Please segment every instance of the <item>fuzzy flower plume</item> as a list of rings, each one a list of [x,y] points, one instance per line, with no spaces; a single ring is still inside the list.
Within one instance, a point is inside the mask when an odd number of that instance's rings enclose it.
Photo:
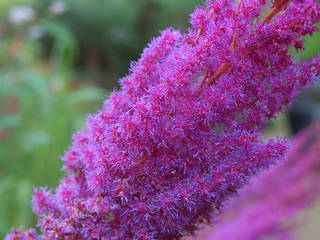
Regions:
[[[288,155],[288,161],[281,165],[275,167],[262,176],[258,177],[253,181],[251,186],[247,186],[240,190],[240,196],[233,201],[230,207],[220,217],[211,234],[207,234],[206,240],[257,240],[261,239],[286,240],[290,240],[295,239],[293,231],[300,224],[291,219],[302,211],[311,206],[314,202],[320,198],[320,125],[317,126],[313,125],[299,134],[293,141],[292,148]]]
[[[40,218],[41,239],[112,239],[116,240],[139,239],[176,239],[194,232],[198,223],[208,221],[223,206],[225,201],[253,176],[282,159],[287,150],[286,141],[281,139],[265,141],[262,128],[280,112],[284,112],[302,88],[315,81],[320,75],[319,58],[305,63],[295,63],[287,51],[292,47],[303,49],[301,38],[316,31],[315,25],[320,19],[320,6],[316,0],[275,1],[273,5],[265,0],[242,0],[238,2],[217,0],[207,2],[206,6],[197,8],[190,18],[191,28],[184,34],[170,28],[162,32],[144,51],[139,61],[132,63],[129,74],[120,81],[121,89],[112,93],[104,103],[102,110],[88,117],[86,130],[75,134],[72,145],[63,158],[66,177],[52,194],[44,188],[37,191],[33,199],[34,210]],[[262,15],[269,6],[274,9],[266,18]]]

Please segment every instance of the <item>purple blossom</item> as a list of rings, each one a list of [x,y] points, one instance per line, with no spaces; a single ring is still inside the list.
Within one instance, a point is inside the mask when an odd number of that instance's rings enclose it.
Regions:
[[[290,240],[294,239],[294,231],[299,225],[298,221],[293,221],[293,217],[310,206],[320,198],[320,175],[319,171],[320,163],[320,125],[314,124],[294,138],[291,150],[288,155],[288,161],[273,168],[263,175],[258,177],[253,180],[251,185],[245,187],[239,191],[239,197],[234,199],[230,205],[220,217],[212,232],[208,234],[204,239],[209,240],[252,240],[261,239]]]
[[[287,151],[286,140],[280,139],[267,141],[263,136],[263,127],[286,108],[298,94],[300,89],[315,81],[320,76],[319,59],[314,59],[307,63],[295,63],[287,51],[293,46],[302,47],[301,38],[317,30],[315,25],[320,19],[320,6],[316,0],[296,0],[280,8],[284,1],[276,1],[272,14],[282,12],[271,20],[262,22],[262,12],[271,4],[263,0],[243,0],[236,4],[225,0],[218,0],[214,2],[208,1],[206,7],[199,7],[191,16],[192,27],[184,34],[170,28],[162,32],[144,51],[140,59],[132,64],[128,75],[120,80],[121,89],[112,93],[104,103],[102,110],[88,117],[86,130],[74,135],[72,145],[62,158],[65,163],[63,169],[67,175],[52,195],[44,189],[37,191],[33,199],[35,213],[40,217],[41,239],[176,239],[194,232],[199,223],[209,221],[232,195],[252,177],[282,159]]]
[[[22,230],[18,229],[14,229],[11,234],[6,237],[5,236],[5,240],[35,240],[37,239],[37,235],[35,230],[33,229],[28,230],[27,232],[23,232]]]

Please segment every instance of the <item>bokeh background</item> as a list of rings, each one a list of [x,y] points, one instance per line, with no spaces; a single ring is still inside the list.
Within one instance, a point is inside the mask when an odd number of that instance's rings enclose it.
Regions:
[[[136,60],[144,47],[160,30],[170,26],[186,31],[188,27],[188,15],[202,0],[26,0],[0,0],[0,239],[12,228],[23,226],[27,228],[34,225],[36,220],[31,211],[30,201],[34,187],[45,186],[55,188],[63,174],[60,170],[62,163],[60,158],[71,142],[71,134],[84,127],[84,123],[87,113],[93,113],[102,105],[102,101],[109,92],[118,87],[117,80],[126,74],[131,60]],[[269,136],[280,135],[290,136],[315,118],[320,118],[320,92],[317,86],[303,94],[290,113],[281,117],[266,130]],[[306,51],[302,53],[293,53],[299,62],[317,55],[320,49],[320,33],[307,39]]]

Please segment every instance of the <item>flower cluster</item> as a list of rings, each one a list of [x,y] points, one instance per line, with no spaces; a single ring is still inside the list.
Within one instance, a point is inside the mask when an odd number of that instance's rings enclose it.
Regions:
[[[252,186],[247,186],[239,191],[240,197],[235,199],[230,206],[219,218],[218,223],[215,227],[214,231],[203,239],[226,240],[243,240],[266,239],[289,240],[294,239],[293,229],[296,228],[296,221],[292,221],[293,217],[303,210],[311,206],[320,196],[320,153],[319,149],[320,145],[320,124],[313,125],[299,134],[293,141],[292,148],[288,155],[288,161],[281,165],[275,167],[262,176],[257,178],[252,182]]]
[[[192,26],[185,34],[170,28],[162,32],[144,51],[139,61],[132,63],[129,74],[120,81],[121,89],[112,93],[104,103],[102,110],[88,117],[86,130],[74,135],[72,145],[62,158],[65,163],[63,168],[67,175],[53,193],[43,188],[36,191],[33,200],[33,210],[40,217],[41,239],[176,239],[194,232],[198,223],[209,221],[213,214],[217,213],[226,200],[253,176],[283,158],[287,150],[286,141],[281,139],[266,141],[261,129],[279,113],[284,111],[297,95],[300,89],[312,83],[320,74],[319,58],[306,63],[295,63],[287,51],[292,47],[303,49],[302,37],[317,30],[315,25],[320,19],[320,5],[314,0],[275,1],[272,12],[264,19],[263,14],[271,3],[265,0],[241,0],[237,3],[227,0],[207,1],[206,7],[198,7],[191,16],[190,22]],[[11,234],[6,239],[24,239]]]

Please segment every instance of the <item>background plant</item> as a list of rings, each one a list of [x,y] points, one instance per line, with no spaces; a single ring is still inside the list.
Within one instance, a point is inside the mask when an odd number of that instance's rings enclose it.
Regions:
[[[282,240],[297,239],[297,233],[299,229],[307,219],[303,218],[298,219],[297,216],[302,211],[312,207],[320,198],[320,153],[319,149],[320,145],[320,126],[318,121],[300,132],[292,141],[291,149],[288,154],[288,161],[273,168],[261,176],[259,176],[252,181],[250,185],[245,187],[239,191],[239,196],[233,199],[222,215],[219,219],[213,230],[209,231],[203,239],[210,240],[244,240],[267,239]]]
[[[73,35],[64,25],[52,19],[33,19],[33,24],[27,23],[18,26],[12,25],[9,29],[4,31],[0,41],[1,45],[0,68],[0,127],[0,192],[2,196],[0,207],[0,238],[12,226],[18,226],[22,224],[31,225],[33,222],[30,205],[32,187],[44,182],[48,186],[55,186],[62,175],[60,171],[61,165],[59,157],[70,142],[71,134],[82,126],[85,118],[85,114],[96,108],[107,91],[98,88],[88,81],[75,79],[74,58],[78,50],[77,41]],[[38,39],[34,39],[33,33],[35,26],[40,27],[52,41],[52,51],[45,57],[46,45]],[[5,22],[1,27],[5,28],[9,23]]]

